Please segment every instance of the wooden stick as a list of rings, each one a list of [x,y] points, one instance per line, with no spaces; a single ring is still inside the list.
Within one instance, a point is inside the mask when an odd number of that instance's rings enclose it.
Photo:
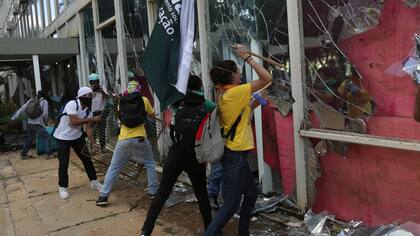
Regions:
[[[280,64],[280,63],[273,60],[269,58],[264,57],[253,52],[249,51],[247,51],[247,53],[258,58],[267,62],[274,65],[279,67],[280,68],[284,69],[285,68],[284,65]]]

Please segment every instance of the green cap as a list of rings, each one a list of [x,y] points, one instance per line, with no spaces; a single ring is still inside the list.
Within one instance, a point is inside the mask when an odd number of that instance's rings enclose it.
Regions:
[[[99,80],[99,78],[97,74],[95,73],[93,73],[89,75],[89,81],[92,81]]]
[[[133,72],[129,71],[128,71],[127,75],[129,79],[131,79],[135,77],[135,74]]]

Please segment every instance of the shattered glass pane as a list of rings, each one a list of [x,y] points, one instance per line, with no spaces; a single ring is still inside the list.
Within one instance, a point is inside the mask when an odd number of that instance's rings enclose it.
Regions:
[[[96,51],[95,40],[95,32],[93,18],[92,6],[87,6],[83,11],[84,29],[87,58],[85,58],[89,67],[89,73],[93,73],[97,71]]]
[[[414,8],[418,6],[419,4],[420,6],[420,1],[418,0],[404,0],[407,6],[411,8]]]

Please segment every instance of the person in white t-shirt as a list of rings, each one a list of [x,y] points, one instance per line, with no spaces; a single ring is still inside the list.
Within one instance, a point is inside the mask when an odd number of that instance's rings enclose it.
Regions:
[[[103,152],[105,150],[106,138],[106,118],[109,112],[104,111],[106,104],[108,96],[101,86],[99,78],[97,74],[93,73],[89,75],[89,82],[90,86],[93,91],[92,107],[93,116],[101,116],[101,122],[94,126],[95,133],[95,137],[99,137],[100,147]]]
[[[70,146],[74,150],[82,162],[90,181],[91,189],[100,190],[102,186],[97,180],[96,171],[91,159],[85,148],[86,142],[82,130],[84,125],[86,128],[86,133],[91,145],[95,145],[95,140],[93,134],[92,124],[100,122],[101,120],[100,116],[93,116],[91,109],[93,94],[92,88],[86,87],[81,87],[78,91],[78,95],[75,100],[72,100],[67,103],[61,115],[60,114],[59,124],[54,133],[54,137],[57,139],[59,167],[59,194],[62,199],[67,199],[69,196],[68,189],[68,173]]]

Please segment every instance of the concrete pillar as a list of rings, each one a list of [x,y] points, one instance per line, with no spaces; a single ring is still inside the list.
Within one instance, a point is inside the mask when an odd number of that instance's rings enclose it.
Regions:
[[[38,55],[34,55],[32,56],[33,60],[34,75],[35,79],[35,87],[36,93],[40,90],[42,89],[41,79],[40,70],[39,61],[39,57]]]

